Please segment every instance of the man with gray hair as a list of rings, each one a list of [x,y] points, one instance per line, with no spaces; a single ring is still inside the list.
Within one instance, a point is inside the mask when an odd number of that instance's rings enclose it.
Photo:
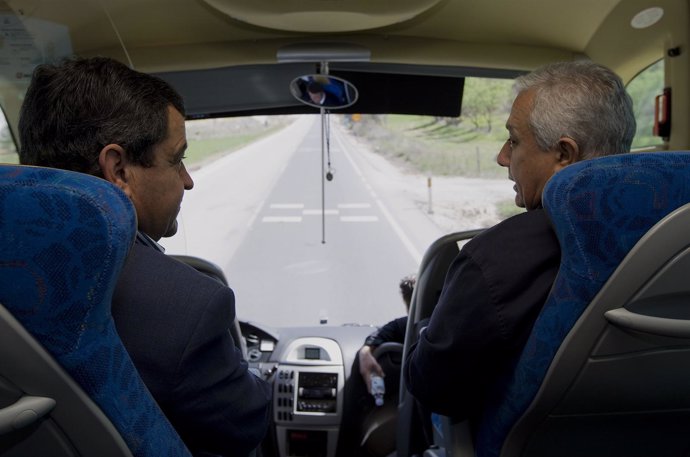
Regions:
[[[502,222],[480,234],[465,245],[449,268],[438,304],[405,361],[404,376],[407,388],[425,409],[459,419],[478,419],[487,401],[487,394],[494,383],[507,372],[524,347],[536,319],[546,299],[559,267],[560,246],[541,204],[542,191],[550,177],[563,168],[577,161],[629,151],[635,131],[632,102],[619,77],[607,68],[589,61],[575,61],[547,65],[516,80],[517,93],[507,122],[508,138],[497,156],[498,164],[508,168],[508,178],[514,182],[515,204],[528,210]]]

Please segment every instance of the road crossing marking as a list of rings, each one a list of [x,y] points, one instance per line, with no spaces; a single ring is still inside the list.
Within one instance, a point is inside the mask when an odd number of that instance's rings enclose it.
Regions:
[[[262,218],[262,222],[279,223],[298,223],[302,221],[302,217],[298,216],[266,216]]]
[[[322,210],[320,209],[306,209],[302,211],[303,216],[304,215],[322,215],[323,212],[326,215],[335,215],[339,214],[339,210],[333,209],[326,209],[326,210],[322,212]]]
[[[272,203],[267,206],[272,210],[278,210],[272,214],[283,214],[281,215],[271,215],[262,217],[262,222],[273,223],[298,223],[303,222],[303,216],[320,216],[324,214],[328,216],[339,216],[339,221],[348,223],[357,222],[371,223],[380,221],[377,215],[355,214],[358,212],[353,210],[366,210],[374,208],[371,203],[361,202],[337,203],[337,209],[305,209],[305,204],[301,203]],[[300,211],[302,215],[298,216],[294,215],[294,211]],[[345,215],[341,215],[341,211],[345,211]],[[282,211],[287,210],[287,215]]]

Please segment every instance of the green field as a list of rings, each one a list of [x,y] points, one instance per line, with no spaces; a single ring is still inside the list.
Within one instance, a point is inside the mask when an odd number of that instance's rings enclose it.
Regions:
[[[353,132],[367,141],[374,150],[411,171],[439,176],[456,176],[498,178],[505,176],[505,172],[496,162],[496,157],[505,140],[503,132],[499,135],[495,132],[479,132],[474,129],[455,124],[451,119],[415,116],[389,115],[385,116],[363,116],[360,122],[350,123]]]
[[[188,147],[185,162],[188,166],[195,166],[233,152],[249,144],[273,133],[288,125],[292,121],[284,115],[272,118],[263,118],[259,121],[253,118],[234,118],[192,121],[187,121]],[[18,158],[12,142],[4,141],[0,136],[0,163],[18,163]]]
[[[280,129],[284,125],[273,125],[262,130],[249,133],[220,137],[197,139],[188,139],[188,148],[185,154],[186,155],[185,164],[188,166],[198,165],[208,161],[213,160],[235,151],[247,145]]]

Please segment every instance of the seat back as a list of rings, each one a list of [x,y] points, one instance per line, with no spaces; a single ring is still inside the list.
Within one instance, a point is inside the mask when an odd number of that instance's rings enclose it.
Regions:
[[[173,258],[193,268],[199,272],[219,282],[225,286],[229,287],[229,284],[223,271],[218,265],[205,259],[194,256],[182,255],[169,255]],[[240,351],[244,360],[248,359],[247,347],[245,339],[242,335],[241,328],[239,321],[236,317],[230,328],[231,335],[236,346]]]
[[[685,280],[690,262],[687,253],[690,241],[690,153],[642,153],[607,157],[574,164],[555,174],[544,189],[543,202],[561,245],[561,265],[552,289],[512,373],[499,383],[491,396],[491,402],[480,424],[475,449],[478,456],[686,455],[690,440],[685,432],[690,426],[690,307],[690,284]]]
[[[410,314],[413,318],[412,324],[408,323],[408,327],[419,321],[430,317],[439,299],[448,269],[460,250],[460,245],[483,231],[482,229],[451,233],[445,235],[434,242],[428,247],[422,259],[417,275],[410,306]]]
[[[473,230],[448,234],[440,238],[430,245],[423,257],[419,267],[411,300],[403,352],[402,360],[406,360],[409,349],[417,340],[418,333],[416,329],[417,323],[429,317],[438,302],[448,269],[460,250],[459,245],[477,235],[483,230]],[[406,457],[418,452],[425,446],[430,437],[423,429],[428,429],[431,424],[419,423],[427,419],[421,417],[414,398],[409,394],[401,377],[400,398],[398,407],[396,452],[398,456]]]
[[[110,311],[111,299],[118,276],[136,234],[136,217],[130,201],[123,193],[106,181],[83,174],[60,170],[8,165],[0,165],[0,318],[3,334],[0,356],[0,408],[0,431],[3,455],[123,455],[148,456],[188,456],[189,452],[148,392],[117,335]],[[24,397],[40,397],[39,413],[23,406]],[[61,451],[39,452],[41,440],[59,443]],[[3,428],[2,416],[10,418],[11,425]]]

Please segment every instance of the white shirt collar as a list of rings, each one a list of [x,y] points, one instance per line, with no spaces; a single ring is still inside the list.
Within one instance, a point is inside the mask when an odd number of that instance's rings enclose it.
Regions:
[[[150,237],[144,233],[140,231],[137,231],[137,237],[140,241],[149,246],[163,253],[165,252],[165,248],[158,243]]]

